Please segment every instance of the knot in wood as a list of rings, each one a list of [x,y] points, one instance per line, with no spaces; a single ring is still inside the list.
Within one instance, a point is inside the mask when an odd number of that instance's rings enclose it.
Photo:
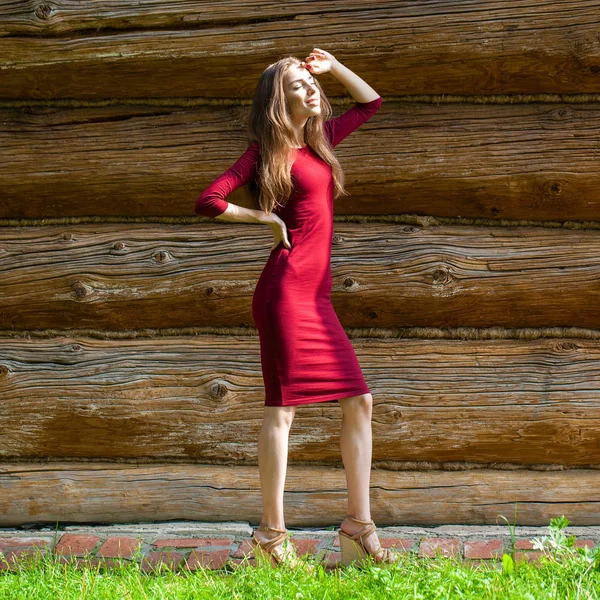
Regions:
[[[350,287],[354,285],[356,283],[354,279],[349,277],[344,280],[343,285],[346,287]]]
[[[577,350],[579,347],[576,343],[568,341],[562,341],[564,342],[560,342],[556,343],[554,347],[555,351],[560,352],[567,352]]]
[[[343,237],[340,235],[334,235],[332,238],[332,243],[335,244],[341,243],[343,241]]]
[[[414,226],[405,226],[404,228],[403,226],[403,231],[408,233],[412,233],[418,231],[418,228]]]
[[[437,269],[432,273],[433,279],[433,284],[446,284],[452,281],[453,278],[449,271],[442,269]]]
[[[70,351],[74,352],[78,352],[82,351],[82,346],[78,344],[72,344],[69,348]]]
[[[211,295],[215,293],[215,288],[213,287],[208,287],[206,290],[206,295]]]
[[[170,256],[168,252],[164,251],[159,251],[155,253],[153,257],[156,262],[163,264],[167,262],[169,260]]]
[[[590,67],[590,71],[595,74],[596,74],[600,73],[600,65],[594,65]]]
[[[372,319],[373,319],[377,318],[378,315],[379,314],[374,311],[372,311],[369,313],[369,317]]]
[[[118,241],[113,244],[113,249],[119,251],[125,249],[125,243],[120,241]]]
[[[560,183],[558,182],[554,182],[550,187],[550,189],[553,194],[558,195],[561,193],[562,189],[562,187]]]
[[[40,19],[44,20],[48,19],[53,12],[53,9],[51,5],[42,3],[37,6],[34,12],[35,16]]]
[[[227,387],[223,384],[219,382],[216,382],[211,385],[210,392],[212,397],[218,398],[222,398],[226,396],[227,392]]]
[[[66,241],[72,241],[73,239],[73,234],[69,232],[65,232],[62,236],[62,239]]]
[[[83,282],[79,281],[75,281],[72,286],[73,292],[77,298],[84,298],[89,295],[90,290]]]
[[[7,366],[2,364],[1,366],[0,364],[0,379],[8,377],[10,371],[8,367]]]

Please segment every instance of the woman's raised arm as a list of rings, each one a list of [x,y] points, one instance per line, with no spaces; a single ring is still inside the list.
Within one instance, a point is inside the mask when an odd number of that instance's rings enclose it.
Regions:
[[[313,74],[318,74],[330,72],[348,91],[354,100],[355,104],[342,114],[324,123],[324,132],[334,147],[374,115],[380,108],[382,104],[382,98],[370,85],[359,76],[337,60],[331,53],[315,47],[310,55],[301,64]]]

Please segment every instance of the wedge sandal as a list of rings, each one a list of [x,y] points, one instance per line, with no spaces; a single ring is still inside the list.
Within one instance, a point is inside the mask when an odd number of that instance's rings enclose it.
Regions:
[[[379,547],[374,552],[370,552],[365,545],[367,538],[376,531],[376,527],[373,521],[361,521],[347,515],[347,518],[355,522],[365,525],[363,529],[352,535],[345,532],[340,528],[338,532],[341,554],[341,565],[348,565],[355,561],[360,563],[370,560],[369,557],[375,562],[379,564],[393,564],[399,560],[399,554],[383,547],[379,543]]]
[[[282,565],[286,565],[293,569],[300,567],[311,571],[315,568],[306,562],[297,557],[295,550],[293,546],[289,552],[287,545],[291,545],[289,538],[289,533],[287,529],[282,530],[262,525],[258,528],[262,531],[273,531],[279,534],[273,538],[262,542],[258,540],[254,531],[250,543],[257,561],[263,560],[269,563],[274,567]]]

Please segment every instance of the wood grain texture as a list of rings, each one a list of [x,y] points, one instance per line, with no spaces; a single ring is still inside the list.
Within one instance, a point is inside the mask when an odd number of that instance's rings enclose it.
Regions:
[[[0,480],[3,492],[0,496],[0,526],[14,526],[27,523],[86,522],[121,523],[180,519],[208,521],[248,521],[255,526],[260,521],[261,502],[257,467],[233,467],[194,465],[126,465],[99,463],[44,462],[36,464],[0,463]],[[380,525],[489,524],[505,525],[502,515],[513,524],[516,504],[516,524],[547,526],[551,518],[564,514],[575,526],[600,525],[595,498],[600,481],[600,470],[578,470],[551,472],[483,470],[467,472],[397,472],[373,471],[371,478],[371,507],[374,520]],[[339,526],[346,512],[345,474],[341,469],[291,466],[287,473],[284,501],[287,526]]]
[[[244,4],[238,0],[221,2],[145,2],[140,6],[125,1],[106,3],[60,1],[34,4],[5,3],[0,14],[0,57],[0,93],[2,98],[94,98],[186,96],[247,97],[253,93],[260,72],[276,59],[290,53],[302,58],[325,40],[338,59],[374,84],[381,94],[476,94],[530,92],[600,92],[599,43],[595,16],[600,5],[596,0],[549,2],[543,0],[491,1],[459,0],[366,2],[359,0],[272,3],[264,0]],[[341,94],[344,88],[335,82],[334,93]]]
[[[257,461],[257,439],[263,415],[264,395],[257,337],[208,335],[111,340],[59,336],[48,339],[3,339],[0,348],[0,458],[6,459],[54,459],[58,458],[176,460],[231,463]],[[356,338],[352,341],[373,397],[373,461],[455,462],[583,465],[600,464],[598,437],[600,420],[600,340],[492,340],[482,341]],[[340,462],[339,437],[341,410],[337,403],[303,406],[297,411],[290,437],[289,461]]]
[[[68,226],[12,227],[0,229],[0,330],[93,328],[119,330],[123,329],[212,326],[255,326],[250,309],[255,286],[268,257],[273,238],[269,227],[245,224],[211,223],[204,225],[95,224]],[[332,302],[344,327],[570,327],[599,328],[600,231],[517,227],[440,226],[427,228],[385,223],[336,223],[332,251]]]
[[[575,221],[600,220],[600,177],[598,169],[600,126],[600,104],[530,104],[518,105],[422,104],[385,101],[382,109],[335,149],[346,175],[347,196],[335,201],[336,214],[384,215],[405,213],[449,217]],[[236,161],[246,148],[244,122],[249,106],[205,106],[194,109],[122,105],[80,109],[54,108],[0,109],[0,157],[2,161],[0,218],[39,218],[73,216],[194,216],[193,203],[204,189]],[[242,188],[229,196],[230,203],[257,208]],[[336,115],[350,107],[351,98],[345,105],[333,107]]]

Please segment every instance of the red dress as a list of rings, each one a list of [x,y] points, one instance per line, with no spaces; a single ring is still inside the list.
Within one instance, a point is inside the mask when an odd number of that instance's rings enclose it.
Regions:
[[[252,314],[259,333],[262,372],[264,381],[266,406],[286,406],[331,401],[370,392],[350,341],[341,324],[330,301],[332,282],[330,263],[333,229],[333,182],[330,166],[306,146],[298,149],[292,168],[293,192],[285,207],[273,210],[286,224],[291,249],[286,248],[282,242],[272,250],[255,288],[252,304]],[[228,204],[225,198],[236,189],[256,177],[259,160],[259,145],[256,141],[240,157],[235,164],[214,181],[196,201],[195,214],[214,217],[224,212]],[[324,123],[324,132],[334,147],[378,111],[383,99],[379,97],[373,101],[364,103],[357,102],[341,115]]]

